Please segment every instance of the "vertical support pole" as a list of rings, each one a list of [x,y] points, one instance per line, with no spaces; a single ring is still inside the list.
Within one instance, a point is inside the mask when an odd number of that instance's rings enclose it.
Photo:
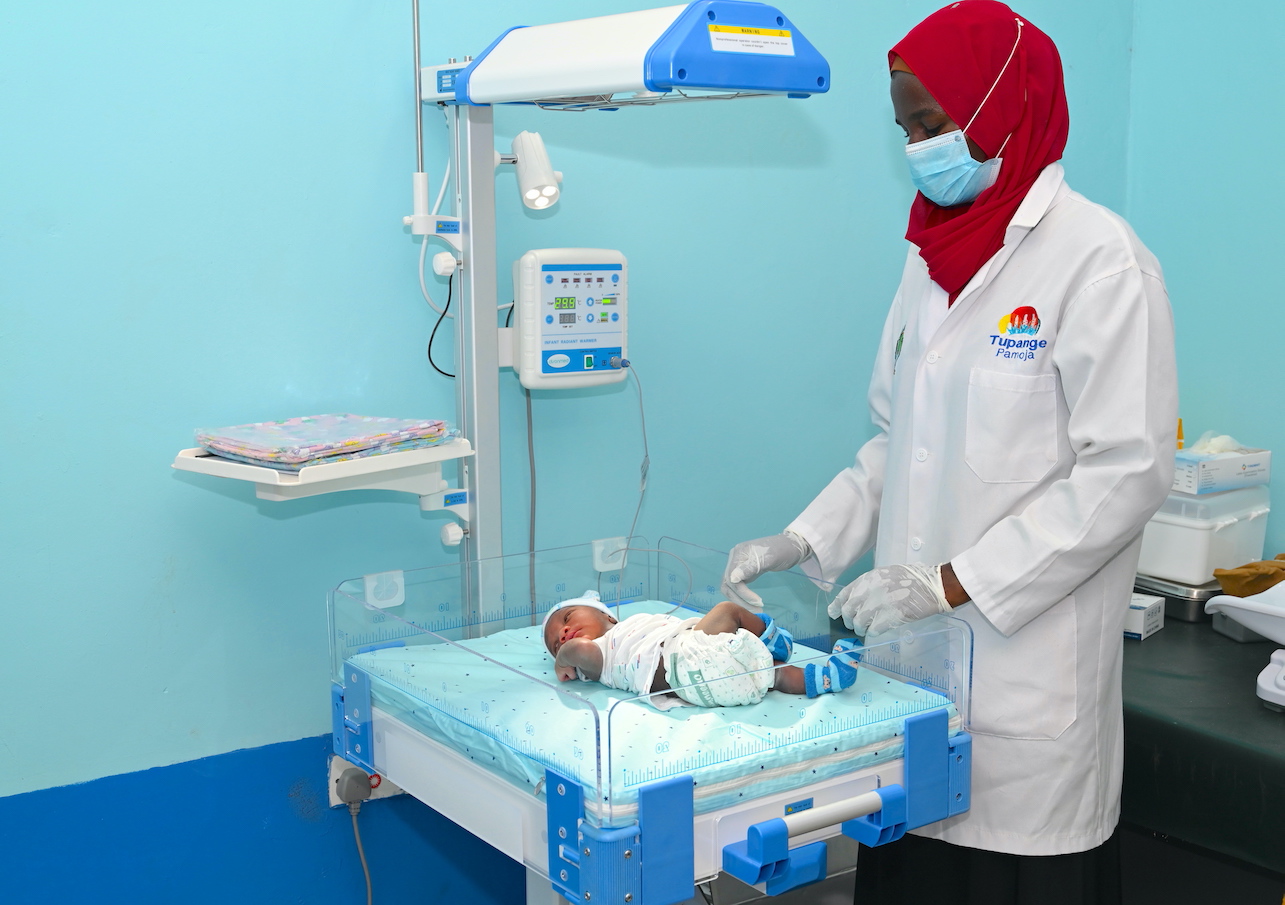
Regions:
[[[458,307],[455,318],[457,417],[459,429],[475,450],[475,456],[461,462],[462,479],[469,495],[469,530],[463,542],[465,618],[469,626],[478,624],[483,601],[498,600],[499,590],[482,586],[496,582],[481,573],[475,563],[502,555],[500,486],[499,354],[498,349],[493,107],[458,105],[450,107],[453,161],[456,177],[457,209],[461,218],[462,264],[458,279]]]

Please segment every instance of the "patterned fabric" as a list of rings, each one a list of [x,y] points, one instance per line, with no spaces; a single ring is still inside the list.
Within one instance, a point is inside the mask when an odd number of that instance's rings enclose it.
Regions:
[[[686,631],[674,637],[665,645],[666,679],[675,693],[684,700],[702,707],[723,707],[760,703],[771,688],[775,677],[772,656],[761,640],[743,627],[735,633],[708,634],[702,631]]]
[[[858,664],[861,658],[856,639],[843,639],[836,643],[831,656],[819,663],[809,663],[804,665],[805,691],[809,699],[823,694],[840,692],[856,683]]]
[[[695,617],[685,619],[667,614],[637,614],[620,621],[596,641],[603,652],[603,665],[600,682],[610,687],[640,694],[649,694],[654,675],[661,662],[662,649],[666,642],[676,634],[686,630],[700,620]]]
[[[326,414],[195,431],[196,442],[212,454],[252,464],[294,471],[307,465],[328,463],[434,445],[457,435],[443,421],[387,418],[346,414]]]
[[[769,614],[765,613],[758,614],[765,624],[765,630],[759,637],[772,656],[774,661],[783,662],[788,661],[792,653],[794,640],[792,634],[779,626]]]

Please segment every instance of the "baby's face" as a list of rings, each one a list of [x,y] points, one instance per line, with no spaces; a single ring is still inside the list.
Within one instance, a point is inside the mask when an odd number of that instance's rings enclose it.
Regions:
[[[556,656],[563,643],[575,637],[594,639],[602,637],[617,621],[596,608],[587,606],[569,606],[555,611],[549,619],[544,628],[544,642],[549,652]]]

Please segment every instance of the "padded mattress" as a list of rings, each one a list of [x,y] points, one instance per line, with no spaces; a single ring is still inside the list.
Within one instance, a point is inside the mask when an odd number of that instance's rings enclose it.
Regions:
[[[357,654],[348,661],[370,674],[373,703],[422,734],[448,746],[515,785],[541,797],[547,767],[582,784],[587,815],[606,826],[634,819],[639,785],[681,773],[694,776],[696,814],[727,807],[747,799],[797,788],[900,756],[904,718],[941,707],[950,708],[952,735],[961,725],[950,701],[938,694],[862,667],[853,688],[814,699],[773,691],[759,704],[724,708],[678,707],[661,712],[636,696],[589,682],[558,682],[537,625],[461,642],[388,647]],[[638,612],[671,612],[673,605],[643,601],[621,607],[622,616]],[[796,645],[792,663],[824,655],[820,652]]]

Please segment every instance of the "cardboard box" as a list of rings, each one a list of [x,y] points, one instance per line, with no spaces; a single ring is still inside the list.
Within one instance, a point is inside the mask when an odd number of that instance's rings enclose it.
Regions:
[[[1193,453],[1189,450],[1177,450],[1175,460],[1175,469],[1172,491],[1194,495],[1220,492],[1250,486],[1270,483],[1271,451],[1260,449],[1242,448],[1231,452],[1212,454]]]
[[[1145,639],[1163,627],[1165,601],[1163,597],[1133,593],[1124,626],[1124,637],[1139,640]]]

